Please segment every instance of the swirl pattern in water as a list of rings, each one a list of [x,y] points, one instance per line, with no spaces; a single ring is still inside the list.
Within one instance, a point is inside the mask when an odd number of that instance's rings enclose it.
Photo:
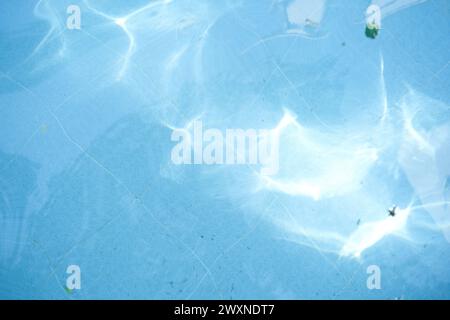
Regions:
[[[0,299],[29,299],[150,298],[161,299],[395,299],[450,298],[450,79],[449,5],[446,0],[370,0],[352,1],[310,0],[227,1],[113,0],[2,1],[0,32]]]

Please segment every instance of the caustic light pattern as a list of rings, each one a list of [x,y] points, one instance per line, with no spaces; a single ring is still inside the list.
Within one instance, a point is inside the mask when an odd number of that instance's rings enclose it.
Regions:
[[[342,1],[320,0],[212,1],[25,0],[0,3],[0,298],[157,298],[161,299],[220,298],[307,298],[450,298],[450,80],[449,3],[445,0],[374,0]],[[267,132],[277,140],[276,170],[263,170],[250,162],[239,165],[185,165],[171,161],[173,131],[190,132],[200,120],[204,128],[224,132],[232,127]],[[379,265],[381,286],[376,291],[366,288],[366,268]],[[67,266],[76,265],[81,275],[76,289],[66,289]],[[68,17],[78,13],[77,26],[68,28]]]

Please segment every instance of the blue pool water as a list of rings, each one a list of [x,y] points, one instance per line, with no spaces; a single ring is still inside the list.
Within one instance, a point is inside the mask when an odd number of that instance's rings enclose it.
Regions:
[[[0,299],[87,299],[91,298],[210,299],[450,299],[450,2],[446,0],[339,1],[325,0],[123,1],[115,0],[1,1],[0,19]],[[265,173],[260,163],[228,164],[178,164],[173,161],[173,133],[181,130],[192,137],[196,122],[221,134],[230,129],[268,130],[277,140],[277,168]],[[376,14],[378,33],[373,39],[365,35],[368,6],[381,9]],[[77,288],[69,288],[74,276],[69,266],[77,266]],[[392,217],[387,210],[396,206]]]

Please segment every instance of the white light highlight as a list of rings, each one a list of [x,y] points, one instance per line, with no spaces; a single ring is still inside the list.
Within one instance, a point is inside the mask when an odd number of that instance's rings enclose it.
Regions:
[[[115,17],[107,14],[91,6],[87,0],[84,0],[85,5],[93,12],[101,16],[119,26],[128,38],[128,47],[124,55],[122,65],[117,75],[116,79],[121,80],[125,74],[128,68],[131,59],[136,49],[136,41],[134,33],[129,29],[128,23],[133,21],[132,17],[133,18],[139,15],[148,11],[156,8],[162,5],[167,5],[172,1],[151,1],[146,5],[139,8],[124,16],[120,17]]]
[[[411,212],[410,208],[403,209],[397,209],[395,217],[387,216],[382,220],[365,223],[358,227],[349,237],[346,241],[340,252],[340,256],[349,256],[359,258],[364,251],[373,246],[387,236],[403,230],[407,220]]]
[[[288,110],[273,131],[278,137],[280,145],[280,174],[274,177],[260,176],[266,188],[294,196],[303,196],[318,200],[323,197],[331,197],[345,194],[358,189],[359,183],[378,159],[378,152],[377,148],[352,137],[338,136],[302,126]]]

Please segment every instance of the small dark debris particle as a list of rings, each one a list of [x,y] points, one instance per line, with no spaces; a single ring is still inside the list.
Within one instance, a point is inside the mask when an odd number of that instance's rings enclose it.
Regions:
[[[397,207],[395,206],[394,206],[390,209],[388,209],[389,216],[394,217],[395,217],[396,213],[396,211]]]

